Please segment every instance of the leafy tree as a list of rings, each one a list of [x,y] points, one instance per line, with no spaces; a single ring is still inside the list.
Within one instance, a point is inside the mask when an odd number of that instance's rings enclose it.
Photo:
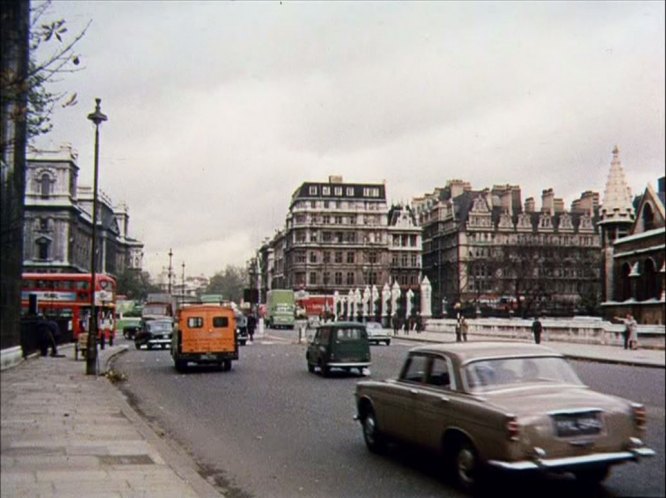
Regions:
[[[232,265],[227,265],[224,271],[217,272],[210,280],[205,292],[208,294],[222,294],[225,298],[239,303],[243,296],[243,290],[246,286],[248,279],[246,268]]]
[[[116,277],[117,285],[117,293],[124,295],[129,299],[140,301],[144,301],[149,293],[156,293],[160,292],[159,286],[153,283],[148,272],[141,272],[131,269],[127,269]]]

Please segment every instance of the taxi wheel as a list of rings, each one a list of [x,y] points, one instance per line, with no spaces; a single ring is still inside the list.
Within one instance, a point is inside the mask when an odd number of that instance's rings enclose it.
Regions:
[[[137,350],[140,350],[140,345],[139,343],[135,343],[135,346]]]
[[[313,365],[308,362],[307,364],[307,368],[309,373],[314,373],[315,370],[314,365]]]
[[[328,377],[330,373],[330,369],[321,359],[319,362],[319,366],[321,374],[324,377]]]

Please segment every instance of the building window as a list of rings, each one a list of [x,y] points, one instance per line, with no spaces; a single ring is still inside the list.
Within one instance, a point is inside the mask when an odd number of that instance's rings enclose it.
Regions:
[[[324,251],[323,254],[323,263],[330,263],[330,252],[328,251]]]
[[[348,272],[347,275],[347,285],[354,285],[354,273],[352,272]]]
[[[40,178],[39,182],[40,188],[40,193],[42,198],[47,198],[52,194],[51,189],[52,181],[48,173],[43,173]]]
[[[352,251],[348,252],[347,253],[347,263],[352,264],[354,263],[354,252],[350,252]]]
[[[338,196],[342,196],[343,191],[342,187],[335,187],[334,190],[335,195]]]
[[[342,263],[343,261],[343,255],[342,251],[336,251],[335,254],[335,263]]]
[[[326,186],[323,186],[322,189],[322,194],[327,196],[330,195],[330,187]]]
[[[324,272],[323,275],[323,284],[326,285],[330,284],[330,272]]]
[[[354,215],[350,215],[349,218],[349,224],[354,225],[356,224],[356,216]]]
[[[347,187],[346,190],[346,195],[350,197],[354,197],[354,188],[352,187]]]
[[[331,242],[332,238],[332,233],[330,232],[325,231],[324,233],[323,231],[323,242]]]
[[[335,224],[343,224],[343,220],[341,216],[335,216]]]
[[[311,252],[310,253],[310,257],[309,259],[310,263],[317,263],[317,254],[313,251]]]
[[[330,216],[326,215],[324,215],[323,218],[323,224],[330,224]]]
[[[311,208],[314,209],[316,208],[316,201],[312,200],[310,203]]]
[[[310,282],[308,282],[312,285],[316,285],[318,283],[317,280],[317,273],[315,272],[311,272],[310,275]]]
[[[317,187],[315,186],[310,186],[309,189],[309,195],[317,195]]]
[[[318,237],[318,233],[317,230],[312,230],[310,234],[310,241],[313,242],[317,242]]]
[[[41,238],[36,241],[37,249],[37,259],[44,260],[49,259],[50,241],[44,238]]]
[[[335,272],[335,277],[334,275],[336,285],[342,285],[342,273],[340,272]]]

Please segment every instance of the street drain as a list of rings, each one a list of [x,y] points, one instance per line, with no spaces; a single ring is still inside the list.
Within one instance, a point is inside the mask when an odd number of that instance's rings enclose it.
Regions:
[[[102,455],[98,456],[100,463],[107,465],[142,465],[153,464],[155,463],[149,455],[143,454],[141,455]]]

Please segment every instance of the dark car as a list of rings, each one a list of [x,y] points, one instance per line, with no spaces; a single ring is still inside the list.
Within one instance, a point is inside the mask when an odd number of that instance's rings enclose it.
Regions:
[[[144,345],[149,349],[156,347],[160,347],[164,349],[171,347],[174,321],[170,318],[161,318],[143,321],[141,328],[136,334],[134,339],[136,349],[140,349]]]
[[[308,371],[312,373],[318,367],[322,376],[328,376],[332,368],[338,368],[348,372],[352,369],[357,369],[359,373],[363,375],[363,370],[371,365],[370,349],[367,332],[364,324],[355,322],[336,322],[324,324],[318,327],[307,349],[306,356]]]

